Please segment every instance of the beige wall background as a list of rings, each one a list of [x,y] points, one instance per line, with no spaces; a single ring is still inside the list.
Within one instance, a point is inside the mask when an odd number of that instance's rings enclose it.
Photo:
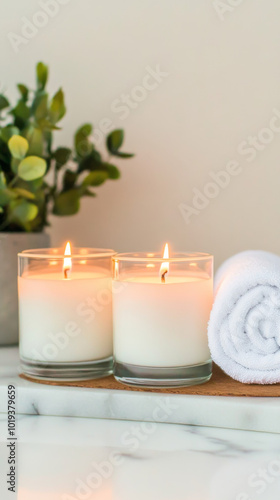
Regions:
[[[71,145],[74,130],[84,122],[93,122],[98,130],[104,117],[115,126],[126,130],[124,150],[136,152],[135,159],[119,162],[123,179],[109,182],[98,190],[98,197],[93,200],[83,200],[81,212],[77,216],[68,218],[53,218],[51,231],[54,245],[60,245],[68,238],[78,245],[113,247],[121,251],[161,249],[165,241],[169,241],[173,250],[189,250],[208,251],[215,254],[217,264],[233,253],[250,248],[261,248],[279,253],[280,249],[280,7],[279,0],[227,0],[223,1],[201,0],[27,0],[0,0],[1,63],[0,84],[8,96],[15,96],[15,82],[33,83],[35,63],[40,59],[50,65],[50,90],[55,91],[61,84],[65,92],[68,111],[62,123],[63,131],[57,133],[57,145]],[[158,67],[164,74],[153,89],[143,90],[143,84],[153,84],[145,76]],[[123,94],[130,96],[133,107],[120,111],[119,104]],[[220,188],[212,178],[220,171],[229,172],[219,176]],[[36,27],[26,32],[26,19]],[[11,33],[24,38],[11,43]]]

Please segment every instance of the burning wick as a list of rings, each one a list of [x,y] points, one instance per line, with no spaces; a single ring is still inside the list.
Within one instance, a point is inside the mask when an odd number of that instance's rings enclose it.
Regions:
[[[165,283],[165,274],[169,271],[165,270],[161,275],[161,283]]]
[[[169,262],[164,262],[161,264],[160,271],[161,279],[161,283],[165,283],[165,277],[166,275],[169,271]],[[169,257],[169,251],[168,244],[167,242],[164,249],[163,258],[164,259],[168,259]]]
[[[64,278],[67,279],[69,278],[69,274],[71,270],[72,266],[72,261],[71,257],[65,257],[64,260],[63,268],[64,274]],[[71,256],[71,251],[70,242],[68,242],[66,246],[64,255],[67,256]]]

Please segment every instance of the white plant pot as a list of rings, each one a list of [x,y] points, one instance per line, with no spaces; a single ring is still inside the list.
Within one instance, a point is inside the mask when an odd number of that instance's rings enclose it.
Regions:
[[[23,250],[39,248],[46,248],[50,246],[50,236],[44,233],[5,233],[0,232],[0,345],[12,345],[18,343],[18,307],[17,284],[17,254]]]

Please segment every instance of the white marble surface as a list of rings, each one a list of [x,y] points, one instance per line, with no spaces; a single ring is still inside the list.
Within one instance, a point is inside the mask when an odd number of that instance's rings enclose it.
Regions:
[[[194,425],[258,431],[280,433],[280,398],[241,398],[174,395],[170,396],[161,394],[74,388],[56,387],[32,383],[19,378],[18,355],[16,348],[1,348],[0,353],[0,413],[5,413],[7,409],[7,384],[14,384],[17,389],[17,412],[21,414],[55,416],[104,418],[108,419],[144,421]]]
[[[17,420],[18,445],[17,452],[18,500],[202,500],[279,500],[280,482],[280,435],[183,425],[151,424],[137,422],[57,417],[43,417],[20,415]],[[7,455],[6,428],[6,415],[0,415],[0,499],[5,500],[15,497],[7,493],[5,481]]]

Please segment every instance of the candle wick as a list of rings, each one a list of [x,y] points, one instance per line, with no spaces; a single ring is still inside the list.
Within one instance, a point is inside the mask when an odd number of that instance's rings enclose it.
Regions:
[[[165,283],[165,275],[167,274],[167,270],[165,270],[161,275],[161,283]]]
[[[67,279],[68,279],[68,275],[70,270],[69,268],[65,268],[64,271],[64,278]]]

